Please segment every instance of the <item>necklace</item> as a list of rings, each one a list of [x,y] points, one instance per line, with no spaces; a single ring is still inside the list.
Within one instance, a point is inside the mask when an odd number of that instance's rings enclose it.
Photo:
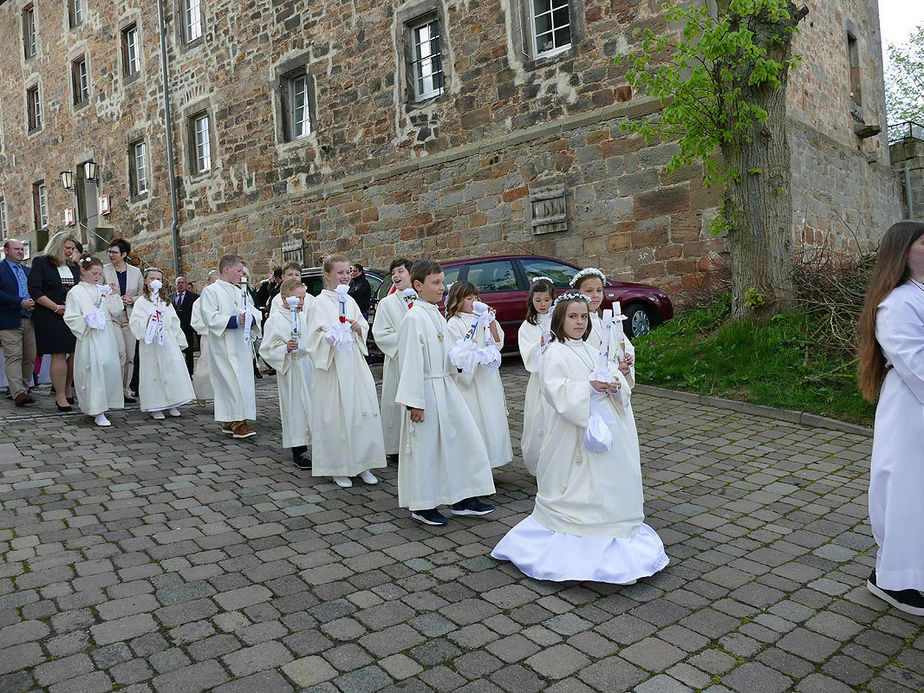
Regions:
[[[923,284],[912,278],[910,280],[915,287],[919,288],[923,293],[924,291],[924,284]]]
[[[436,311],[426,310],[427,315],[437,331],[437,338],[442,341],[444,338],[444,333],[442,328],[434,318],[432,313]],[[442,323],[442,320],[438,321]],[[445,323],[442,324],[445,325]]]
[[[592,360],[592,358],[590,364],[586,359],[586,351],[582,349],[580,351],[574,348],[571,344],[566,342],[565,344],[573,353],[579,357],[582,362],[587,368],[589,373],[592,373],[594,370]]]

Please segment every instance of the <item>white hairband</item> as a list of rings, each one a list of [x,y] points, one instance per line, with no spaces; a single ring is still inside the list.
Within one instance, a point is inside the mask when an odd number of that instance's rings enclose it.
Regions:
[[[590,302],[590,298],[576,291],[567,291],[556,298],[552,305],[552,310],[561,302],[563,302],[580,299],[588,303]]]
[[[531,285],[539,281],[546,281],[554,286],[555,282],[551,278],[544,276],[540,275],[531,278],[530,283]]]
[[[595,276],[601,279],[601,282],[606,283],[606,275],[600,270],[593,267],[589,267],[581,270],[571,279],[570,284],[571,288],[577,288],[583,279],[589,276]]]

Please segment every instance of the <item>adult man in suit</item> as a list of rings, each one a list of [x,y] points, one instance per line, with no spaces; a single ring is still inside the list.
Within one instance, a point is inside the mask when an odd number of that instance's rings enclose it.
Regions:
[[[175,283],[177,290],[169,295],[180,320],[181,328],[186,338],[188,347],[183,351],[190,376],[193,372],[193,359],[195,331],[191,325],[191,315],[194,302],[199,298],[198,294],[190,290],[186,277],[178,276]]]
[[[0,344],[5,360],[5,369],[11,397],[18,408],[34,401],[29,391],[36,354],[36,342],[31,318],[35,303],[27,290],[27,278],[30,270],[23,265],[24,247],[22,242],[14,239],[5,239],[3,246],[5,258],[0,264]]]
[[[123,387],[125,401],[132,403],[137,401],[131,389],[137,341],[130,330],[129,323],[134,301],[142,292],[143,283],[141,270],[128,263],[127,259],[131,249],[129,242],[121,238],[111,240],[108,250],[110,262],[103,267],[103,281],[111,286],[116,293],[120,295],[124,309],[115,317],[110,316],[122,367]]]

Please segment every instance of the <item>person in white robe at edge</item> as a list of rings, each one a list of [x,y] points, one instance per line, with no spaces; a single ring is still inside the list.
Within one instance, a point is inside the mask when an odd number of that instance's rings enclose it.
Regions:
[[[867,582],[868,590],[902,612],[924,616],[924,279],[924,223],[904,221],[893,225],[882,237],[860,320],[859,383],[863,395],[872,402],[878,393],[872,449],[868,498],[872,533],[878,548],[875,566]]]
[[[197,299],[192,305],[190,324],[200,337],[199,344],[199,355],[195,363],[192,379],[192,382],[198,406],[202,407],[206,406],[206,401],[214,397],[210,380],[210,359],[207,338],[208,328],[202,318],[201,307]],[[211,286],[219,277],[217,270],[210,270],[207,275],[206,286]]]
[[[256,435],[246,421],[256,419],[255,386],[251,340],[260,329],[260,316],[245,286],[240,283],[244,272],[243,258],[233,254],[226,254],[219,261],[219,280],[204,288],[197,303],[202,303],[199,316],[205,329],[203,341],[207,342],[210,385],[214,395],[214,418],[222,424],[221,432],[240,440]]]
[[[452,369],[453,376],[484,438],[492,468],[503,466],[513,459],[504,388],[499,371],[500,351],[504,343],[504,333],[498,321],[494,319],[495,310],[488,306],[489,325],[477,327],[472,340],[479,349],[485,349],[491,339],[495,347],[492,352],[497,360],[491,366],[478,362],[470,373],[457,368]],[[480,299],[478,289],[474,284],[465,280],[461,280],[452,284],[447,297],[446,308],[448,334],[451,348],[466,337],[474,320],[473,304]]]
[[[165,420],[165,410],[172,418],[181,416],[178,407],[191,401],[195,395],[182,350],[187,346],[186,337],[182,330],[179,317],[167,293],[162,272],[159,268],[152,267],[144,269],[142,294],[135,299],[129,323],[133,335],[138,341],[140,366],[138,392],[141,411],[150,413],[155,420]]]
[[[540,388],[550,408],[549,424],[537,465],[537,494],[533,513],[511,529],[492,551],[492,557],[510,561],[528,577],[552,581],[583,580],[627,585],[661,571],[669,562],[658,534],[644,522],[643,499],[639,444],[624,371],[613,369],[601,374],[599,351],[588,344],[590,328],[586,297],[570,291],[556,300],[551,325],[553,340],[545,352],[540,369]]]
[[[271,311],[264,326],[264,333],[259,355],[276,373],[282,432],[282,446],[291,450],[294,467],[303,470],[311,470],[311,460],[307,449],[311,442],[311,430],[310,426],[312,365],[306,347],[307,323],[304,308],[307,293],[306,288],[299,278],[284,279],[280,287],[279,295],[286,304],[286,311]]]
[[[449,504],[453,515],[482,516],[496,509],[478,498],[495,492],[489,457],[482,436],[470,411],[450,374],[449,350],[451,346],[445,321],[436,304],[441,300],[444,288],[444,274],[439,264],[425,259],[414,263],[412,270],[412,285],[418,296],[400,325],[398,337],[399,380],[395,400],[405,408],[402,418],[398,472],[398,505],[410,509],[412,518],[429,525],[440,526],[448,523],[436,506]]]
[[[389,462],[396,462],[399,449],[401,425],[404,408],[395,401],[399,373],[398,350],[398,329],[413,300],[413,294],[407,295],[406,292],[412,291],[410,273],[413,263],[405,258],[397,258],[390,263],[389,271],[395,290],[378,302],[372,327],[375,342],[384,355],[381,402],[381,414],[386,456]]]
[[[283,282],[291,279],[295,279],[301,281],[301,266],[299,263],[292,261],[283,266]],[[273,298],[270,303],[270,315],[277,312],[289,313],[289,307],[285,304],[280,290]],[[316,297],[306,293],[303,304],[302,313],[307,317],[310,313],[310,309]]]
[[[124,407],[124,398],[122,372],[112,319],[123,311],[123,304],[117,288],[113,290],[112,285],[99,285],[103,275],[103,265],[99,259],[89,254],[84,254],[78,262],[81,272],[80,282],[67,293],[63,320],[77,339],[74,357],[74,383],[81,411],[93,417],[97,426],[105,427],[112,425],[105,413],[111,409],[120,409]]]
[[[626,376],[630,388],[635,386],[634,347],[620,329],[622,344],[616,343],[619,338],[616,330],[606,330],[601,317],[601,307],[604,297],[604,286],[606,278],[603,272],[596,268],[589,267],[578,272],[572,279],[570,283],[573,288],[588,298],[591,324],[591,331],[587,340],[591,349],[600,349],[608,333],[610,342],[608,352],[615,368],[624,364],[630,366]],[[625,353],[624,357],[619,355]]]
[[[345,488],[352,486],[350,477],[358,475],[365,484],[379,483],[371,469],[386,467],[386,462],[378,400],[374,380],[365,358],[368,353],[366,340],[369,328],[356,303],[341,286],[348,288],[351,275],[350,261],[342,255],[330,255],[323,262],[325,288],[314,302],[307,320],[306,347],[312,363],[311,421],[312,439],[312,476],[330,476],[338,486]]]
[[[520,444],[524,465],[531,474],[535,475],[538,458],[545,430],[546,406],[540,391],[538,373],[543,353],[551,340],[549,325],[551,316],[550,309],[555,297],[555,288],[551,280],[545,277],[535,277],[531,281],[527,302],[527,316],[518,331],[518,347],[524,367],[530,373],[525,394],[523,414],[523,425]]]

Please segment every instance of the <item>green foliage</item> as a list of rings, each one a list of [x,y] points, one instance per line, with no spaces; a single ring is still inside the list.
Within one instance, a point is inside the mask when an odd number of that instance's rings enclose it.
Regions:
[[[766,296],[754,287],[750,287],[745,291],[744,298],[744,302],[747,307],[753,311],[755,311],[762,307],[766,302]]]
[[[674,389],[688,390],[702,394],[815,413],[857,423],[872,424],[874,407],[863,400],[857,389],[854,362],[814,347],[811,337],[823,319],[794,310],[774,315],[769,321],[749,320],[730,321],[730,298],[726,295],[712,303],[683,314],[635,341],[638,382]]]
[[[892,44],[888,45],[889,64],[885,72],[886,102],[889,123],[911,120],[924,124],[924,25],[920,25],[910,32],[906,43],[898,45]]]

